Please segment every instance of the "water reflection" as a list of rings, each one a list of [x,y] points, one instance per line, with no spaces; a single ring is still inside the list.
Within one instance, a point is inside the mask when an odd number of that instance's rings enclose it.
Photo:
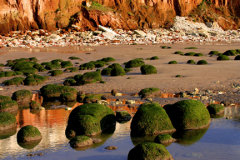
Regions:
[[[237,106],[225,107],[224,114],[224,118],[231,117],[233,119],[240,120],[240,106],[239,106],[235,105]]]
[[[0,139],[5,139],[10,137],[15,134],[16,134],[16,129],[18,128],[15,127],[7,130],[0,131]]]
[[[177,139],[177,140],[176,144],[177,143],[181,145],[186,146],[191,145],[195,143],[201,139],[207,131],[209,127],[208,127],[204,129],[189,130],[185,131],[177,131],[174,133],[173,133],[172,137],[176,139]]]
[[[25,143],[17,142],[19,146],[25,149],[29,149],[27,150],[35,148],[41,141],[40,139],[39,141],[35,141],[30,143]]]

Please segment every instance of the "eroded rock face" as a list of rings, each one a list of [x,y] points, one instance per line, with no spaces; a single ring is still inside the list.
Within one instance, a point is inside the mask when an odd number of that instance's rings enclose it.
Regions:
[[[171,26],[173,20],[176,15],[185,16],[193,9],[197,7],[203,0],[138,0],[134,1],[122,0],[118,1],[106,0],[94,0],[103,6],[97,6],[91,3],[93,1],[85,0],[77,0],[73,1],[65,0],[53,0],[49,1],[41,0],[20,0],[16,1],[12,0],[0,0],[0,33],[8,33],[9,31],[20,30],[38,29],[40,28],[52,31],[58,28],[64,28],[74,23],[80,30],[96,30],[97,25],[101,25],[113,28],[126,29],[136,29],[137,27],[144,28],[154,28],[166,26]],[[239,17],[239,10],[240,0],[210,0],[215,8],[219,7],[228,13],[229,9],[235,16]],[[225,29],[228,29],[225,27],[235,28],[240,25],[237,19],[232,25],[233,19],[225,19],[227,20],[220,19],[219,23],[225,22],[221,25]]]

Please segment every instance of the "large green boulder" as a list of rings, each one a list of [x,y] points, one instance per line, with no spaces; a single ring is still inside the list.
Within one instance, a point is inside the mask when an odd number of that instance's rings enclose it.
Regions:
[[[155,88],[153,87],[151,88],[147,88],[143,89],[138,93],[140,97],[141,96],[143,98],[152,98],[157,96],[161,96],[161,92],[159,88]]]
[[[224,52],[223,55],[230,56],[234,56],[238,53],[237,52],[236,50],[228,50]]]
[[[58,98],[60,98],[61,93],[68,93],[66,92],[72,93],[76,95],[77,95],[77,90],[73,88],[66,86],[62,86],[55,84],[50,84],[43,86],[40,90],[42,96],[47,99]]]
[[[121,67],[115,67],[117,68],[113,68],[111,71],[111,76],[122,76],[126,75],[125,70]]]
[[[32,86],[37,85],[39,85],[45,83],[45,82],[48,78],[47,77],[35,74],[31,75],[30,75],[26,77],[24,81],[24,85]]]
[[[69,102],[70,101],[76,101],[76,96],[78,96],[74,93],[66,92],[68,93],[61,93],[60,97],[61,101]]]
[[[10,113],[6,112],[2,113],[0,113],[0,131],[6,130],[9,129],[16,127],[17,123],[16,125],[16,120],[15,116]]]
[[[11,78],[13,79],[3,81],[2,84],[6,85],[4,86],[16,85],[20,85],[24,84],[24,79],[26,78],[20,77],[14,77],[16,78]]]
[[[144,142],[146,143],[139,144],[135,147],[129,151],[128,158],[128,160],[173,160],[173,158],[166,148],[161,144],[150,142]]]
[[[17,110],[18,110],[18,105],[16,101],[12,100],[8,101],[0,102],[0,112],[13,112]]]
[[[31,125],[26,125],[28,126],[23,127],[18,131],[17,136],[17,141],[23,143],[29,142],[38,141],[42,139],[42,136],[39,130],[35,127]]]
[[[8,101],[12,100],[10,96],[6,96],[0,95],[0,102]]]
[[[176,131],[176,130],[173,126],[171,121],[164,109],[156,102],[152,102],[148,103],[145,103],[141,105],[133,118],[131,124],[131,133],[134,135],[150,135],[159,134],[163,133]]]
[[[14,92],[12,96],[12,99],[16,101],[18,103],[19,107],[29,107],[29,102],[30,104],[33,95],[31,91],[29,90],[19,90],[15,92]]]
[[[157,135],[154,140],[155,143],[166,144],[167,143],[171,143],[176,141],[176,139],[172,138],[173,137],[168,134],[159,134],[161,135]]]
[[[76,136],[77,135],[85,135],[89,136],[96,135],[112,127],[115,127],[116,123],[116,117],[113,111],[108,107],[100,104],[95,103],[91,103],[89,104],[85,104],[77,107],[73,110],[69,116],[67,129],[66,130],[66,135],[69,136],[69,134],[74,132]]]
[[[200,101],[194,100],[184,100],[174,103],[173,105],[169,105],[166,107],[164,107],[172,122],[172,123],[177,130],[181,130],[198,129],[206,127],[210,124],[210,115],[208,111],[204,105]]]

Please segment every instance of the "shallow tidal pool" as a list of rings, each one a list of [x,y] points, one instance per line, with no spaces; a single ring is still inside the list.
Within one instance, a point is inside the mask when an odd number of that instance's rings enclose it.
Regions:
[[[30,113],[29,109],[25,110],[19,110],[19,111],[16,117],[18,125],[17,130],[9,131],[10,133],[0,134],[0,159],[55,159],[88,160],[104,160],[108,159],[119,160],[126,160],[128,153],[135,145],[144,141],[153,141],[154,136],[140,137],[130,137],[130,121],[126,123],[117,123],[116,126],[115,131],[111,133],[98,135],[97,138],[103,139],[103,142],[81,150],[76,150],[70,147],[69,142],[65,135],[65,131],[67,124],[68,117],[71,111],[66,111],[65,109],[43,110],[37,113]],[[171,135],[175,138],[179,140],[178,141],[167,146],[167,148],[175,160],[194,160],[198,159],[209,160],[220,159],[224,160],[229,159],[234,160],[238,160],[240,156],[240,107],[234,106],[230,107],[225,107],[225,115],[221,118],[213,118],[208,129],[185,131],[187,132],[176,132]],[[32,146],[25,146],[17,143],[16,135],[18,130],[25,125],[34,125],[39,129],[43,137],[40,143]],[[109,150],[103,149],[108,146],[117,146],[117,150]],[[33,154],[38,153],[43,153],[42,156],[27,157],[29,153]],[[230,119],[226,119],[226,117],[230,117]]]

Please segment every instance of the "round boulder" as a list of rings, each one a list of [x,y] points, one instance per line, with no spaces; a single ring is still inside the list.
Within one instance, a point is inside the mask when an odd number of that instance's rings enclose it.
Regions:
[[[28,126],[23,127],[18,131],[17,136],[17,141],[23,143],[36,141],[40,141],[42,138],[40,131],[35,127],[31,125],[26,125]]]
[[[117,111],[116,113],[116,117],[117,121],[128,121],[132,118],[130,114],[126,111]]]
[[[33,95],[30,90],[19,90],[15,92],[14,92],[12,96],[12,99],[16,101],[18,103],[19,107],[29,107],[29,102],[30,104]]]
[[[78,135],[85,135],[89,136],[96,135],[112,127],[115,127],[116,123],[116,117],[113,111],[108,107],[100,104],[94,103],[89,103],[77,107],[71,112],[69,116],[67,129],[66,133],[68,137],[68,131],[73,130],[70,132],[74,132],[73,131]]]
[[[16,127],[16,120],[15,116],[10,113],[6,112],[2,113],[0,113],[0,131],[6,130],[9,129]]]
[[[12,100],[8,101],[0,102],[0,112],[13,112],[18,110],[18,105],[16,101]]]
[[[169,105],[166,107],[164,107],[172,122],[172,123],[177,130],[181,130],[198,129],[206,127],[210,124],[210,115],[208,111],[204,105],[200,101],[194,100],[184,100],[174,103],[173,105]]]
[[[212,104],[208,106],[207,105],[208,112],[209,110],[210,115],[219,115],[224,114],[224,106],[219,104]]]
[[[152,74],[157,74],[157,70],[154,66],[150,65],[143,65],[142,67],[141,65],[140,71],[141,69],[141,73],[145,75]]]
[[[151,103],[145,103],[141,105],[133,118],[131,124],[131,133],[134,135],[151,135],[164,133],[176,131],[176,129],[174,128],[170,119],[165,111],[158,103],[154,102],[149,102]]]
[[[166,148],[161,144],[150,142],[144,142],[146,143],[139,144],[135,147],[129,151],[128,158],[128,160],[162,160],[173,160],[173,158]]]
[[[68,92],[66,93],[61,93],[60,97],[61,101],[75,101],[76,99],[76,95],[77,94]]]

